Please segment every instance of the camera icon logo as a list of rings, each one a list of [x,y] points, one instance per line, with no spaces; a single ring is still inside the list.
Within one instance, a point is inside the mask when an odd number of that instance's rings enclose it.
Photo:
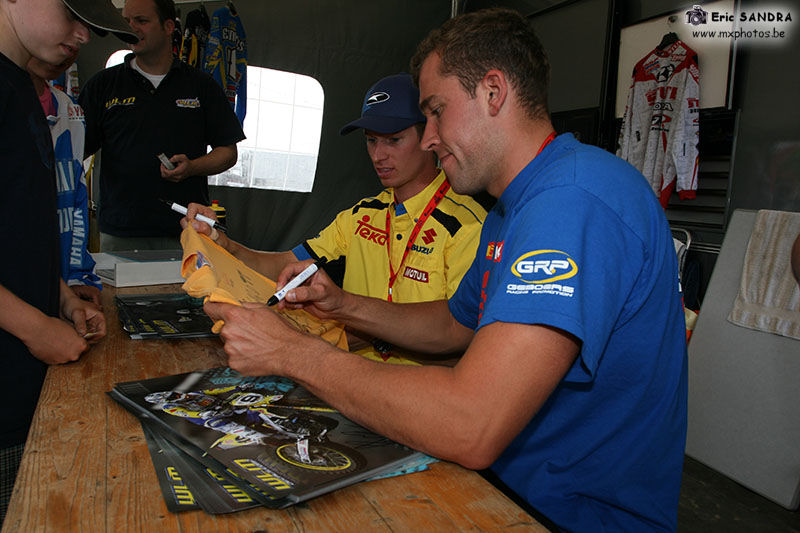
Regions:
[[[707,24],[708,12],[703,9],[700,5],[694,5],[692,9],[686,12],[686,23],[691,25],[696,26],[703,24]]]

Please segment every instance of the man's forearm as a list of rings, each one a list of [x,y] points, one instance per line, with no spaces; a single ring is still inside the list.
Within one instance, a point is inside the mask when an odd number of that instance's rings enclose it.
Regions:
[[[420,352],[442,354],[458,352],[465,350],[473,336],[473,331],[457,322],[450,312],[446,300],[405,304],[391,303],[375,298],[371,298],[345,293],[345,303],[336,314],[334,318],[357,330],[364,332],[396,345]]]
[[[21,299],[0,284],[0,328],[7,331],[24,342],[33,334],[38,326],[39,320],[45,316],[40,310]]]
[[[61,278],[60,283],[59,307],[62,317],[71,320],[71,311],[74,307],[76,303],[80,301],[80,299],[75,292],[73,292],[65,281]]]
[[[390,365],[377,363],[346,353],[318,340],[292,343],[292,350],[281,348],[283,355],[277,373],[294,379],[354,421],[392,439],[445,460],[455,461],[469,468],[487,468],[542,406],[573,363],[579,348],[579,340],[554,328],[496,322],[481,329],[456,367]]]
[[[230,245],[224,247],[231,255],[263,276],[275,281],[283,268],[290,263],[298,260],[292,252],[263,252],[258,250],[254,250],[234,241],[227,239]]]
[[[279,274],[284,267],[291,262],[297,261],[296,257],[291,251],[283,252],[274,252],[253,250],[237,242],[230,239],[226,236],[220,236],[217,242],[222,246],[232,255],[254,270],[272,280],[276,280]]]
[[[219,146],[214,148],[207,154],[191,160],[191,175],[212,175],[221,173],[233,166],[237,162],[238,152],[236,145],[229,145],[225,146]]]

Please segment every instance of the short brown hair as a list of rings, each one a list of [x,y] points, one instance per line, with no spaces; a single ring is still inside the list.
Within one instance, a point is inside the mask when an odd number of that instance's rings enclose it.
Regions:
[[[153,0],[159,17],[159,20],[162,26],[168,20],[175,21],[177,17],[177,13],[175,5],[173,0]]]
[[[547,117],[547,93],[550,75],[550,65],[541,43],[528,22],[516,11],[500,8],[492,8],[465,14],[452,18],[430,33],[418,46],[410,66],[414,81],[418,86],[420,72],[423,62],[434,52],[441,57],[440,75],[455,75],[469,95],[475,97],[477,85],[489,70],[498,69],[508,77],[529,117],[534,119]]]

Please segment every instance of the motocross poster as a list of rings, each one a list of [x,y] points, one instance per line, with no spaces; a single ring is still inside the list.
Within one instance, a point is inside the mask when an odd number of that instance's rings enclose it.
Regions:
[[[117,384],[109,394],[128,409],[152,423],[152,431],[218,475],[223,483],[233,484],[264,506],[282,508],[374,476],[396,471],[408,464],[418,462],[426,456],[361,427],[328,406],[293,381],[277,376],[245,377],[228,368],[216,368],[200,373],[190,373]],[[180,474],[187,478],[185,467]]]
[[[162,449],[162,444],[149,427],[148,423],[142,419],[142,425],[152,460],[167,508],[171,512],[175,513],[187,510],[195,510],[201,508],[194,493],[185,480],[185,473],[177,458],[165,453],[166,443]]]
[[[141,418],[140,420],[165,503],[169,511],[175,513],[189,510],[202,509],[210,514],[223,514],[261,506],[277,507],[273,500],[264,501],[264,497],[253,487],[234,475],[220,464],[214,469],[198,461],[164,436],[161,429],[151,418]]]
[[[115,295],[115,302],[122,327],[132,339],[137,340],[149,338],[192,338],[217,336],[211,331],[214,322],[203,312],[203,300],[184,293],[166,293],[164,294],[141,294]]]

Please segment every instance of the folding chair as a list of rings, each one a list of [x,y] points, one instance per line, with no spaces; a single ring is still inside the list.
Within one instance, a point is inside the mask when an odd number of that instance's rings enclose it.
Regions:
[[[684,281],[684,272],[687,254],[691,245],[692,239],[691,233],[687,229],[681,228],[671,227],[672,236],[678,261],[679,271],[679,276],[682,282]]]

